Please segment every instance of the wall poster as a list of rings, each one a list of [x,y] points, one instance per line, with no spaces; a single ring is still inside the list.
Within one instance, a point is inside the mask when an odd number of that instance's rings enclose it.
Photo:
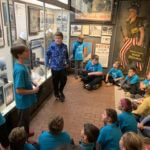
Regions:
[[[99,21],[111,21],[112,13],[113,4],[113,0],[75,0],[75,9],[76,7],[75,19],[82,20]]]
[[[90,30],[89,25],[82,25],[82,34],[85,35],[89,35]]]
[[[102,27],[98,25],[90,25],[90,36],[97,37],[101,37],[101,29]]]
[[[101,39],[101,43],[106,44],[110,44],[111,42],[111,36],[102,36]]]
[[[40,10],[38,8],[32,7],[28,7],[29,15],[29,34],[32,35],[38,34],[39,30],[39,22]]]
[[[111,45],[103,44],[96,44],[95,53],[95,54],[99,56],[99,61],[103,67],[108,67],[109,56],[110,46]]]
[[[71,25],[71,36],[77,36],[81,34],[82,32],[82,26],[80,25]]]
[[[112,34],[113,27],[111,26],[102,26],[102,35],[104,35],[111,36]]]

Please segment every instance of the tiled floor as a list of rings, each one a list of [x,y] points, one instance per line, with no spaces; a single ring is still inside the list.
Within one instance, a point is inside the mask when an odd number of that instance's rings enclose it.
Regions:
[[[49,118],[54,115],[61,115],[64,117],[65,125],[64,130],[67,130],[71,135],[74,139],[76,143],[79,141],[80,137],[80,132],[82,128],[84,123],[89,122],[90,122],[100,127],[101,123],[101,115],[105,109],[105,108],[112,107],[110,108],[115,108],[114,94],[114,87],[107,87],[104,85],[97,90],[93,91],[88,91],[82,88],[82,85],[79,79],[77,80],[74,79],[73,76],[69,76],[67,84],[64,92],[66,96],[66,100],[65,103],[56,102],[54,97],[49,98],[41,107],[39,112],[37,114],[33,119],[31,123],[31,128],[35,130],[36,135],[35,135],[34,139],[37,139],[38,136],[42,130],[47,130],[47,125],[49,121]]]

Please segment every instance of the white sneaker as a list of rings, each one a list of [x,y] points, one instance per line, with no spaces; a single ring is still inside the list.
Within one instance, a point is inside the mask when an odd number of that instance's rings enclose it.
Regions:
[[[111,83],[107,83],[106,86],[108,87],[114,85]]]

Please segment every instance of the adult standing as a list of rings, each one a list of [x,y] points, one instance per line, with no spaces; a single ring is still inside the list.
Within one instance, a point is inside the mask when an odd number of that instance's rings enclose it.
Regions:
[[[52,73],[52,77],[54,90],[54,94],[56,98],[56,100],[61,100],[59,101],[64,102],[65,98],[65,96],[63,92],[65,86],[67,81],[67,75],[66,68],[68,64],[69,60],[68,58],[68,54],[67,45],[66,46],[63,42],[63,34],[61,32],[57,32],[55,35],[54,42],[53,42],[49,45],[48,50],[46,54],[46,63],[49,68],[51,68]]]
[[[124,36],[124,40],[125,42],[120,51],[120,57],[122,65],[124,69],[126,68],[128,64],[127,55],[128,52],[132,46],[143,46],[144,38],[144,27],[142,19],[138,16],[138,12],[139,10],[138,6],[134,5],[132,5],[129,9],[129,15],[126,21],[126,31],[123,36]],[[136,67],[140,68],[141,71],[142,68],[141,63],[136,63]]]

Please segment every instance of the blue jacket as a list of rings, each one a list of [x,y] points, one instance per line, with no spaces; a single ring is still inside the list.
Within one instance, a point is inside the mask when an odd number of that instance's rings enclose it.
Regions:
[[[50,68],[54,70],[60,70],[65,68],[67,63],[69,62],[68,57],[67,44],[66,46],[63,42],[61,45],[59,45],[54,42],[53,42],[49,45],[48,50],[46,54],[46,65]]]

